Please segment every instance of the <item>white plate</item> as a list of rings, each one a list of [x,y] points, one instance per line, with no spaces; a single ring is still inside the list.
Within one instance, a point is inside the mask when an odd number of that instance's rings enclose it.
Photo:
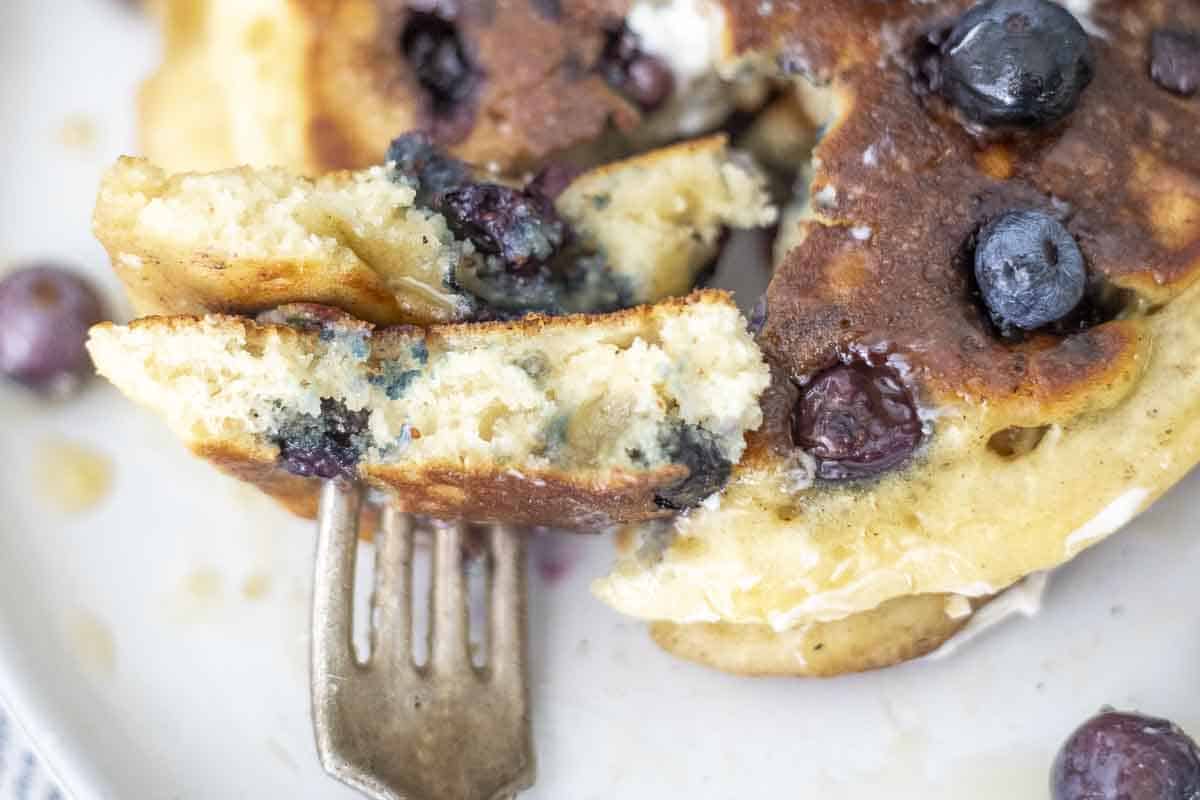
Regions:
[[[1195,609],[1200,606],[1200,542],[1195,535],[1200,477],[1195,475],[1125,532],[1082,556],[1053,581],[1042,615],[994,630],[948,659],[830,681],[739,680],[671,659],[654,648],[640,625],[622,619],[589,597],[586,584],[609,563],[608,541],[575,539],[535,547],[534,559],[567,563],[562,580],[532,579],[532,655],[539,780],[532,799],[816,797],[830,800],[875,796],[932,799],[1046,797],[1047,768],[1059,743],[1075,724],[1106,702],[1167,715],[1200,734],[1200,638]],[[354,795],[322,776],[311,741],[306,682],[306,634],[312,530],[189,456],[158,422],[99,384],[77,401],[49,408],[13,390],[0,390],[0,691],[72,792],[80,798],[348,798]],[[132,146],[132,90],[157,58],[149,27],[115,0],[5,0],[0,18],[0,105],[4,135],[0,158],[0,265],[36,255],[63,259],[89,268],[121,308],[101,251],[89,235],[89,218],[96,182],[103,165]],[[63,512],[34,474],[49,441],[82,443],[112,461],[112,489],[97,507],[77,515]]]

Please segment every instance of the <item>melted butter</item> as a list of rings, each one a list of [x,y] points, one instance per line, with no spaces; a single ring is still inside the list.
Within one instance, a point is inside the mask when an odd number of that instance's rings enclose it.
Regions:
[[[85,671],[104,678],[112,677],[116,670],[116,645],[115,638],[109,625],[92,612],[80,609],[69,613],[64,625],[65,635],[69,650]]]
[[[34,474],[39,492],[47,502],[60,511],[72,514],[82,513],[98,506],[111,490],[113,466],[108,456],[85,445],[64,440],[44,442],[35,455]]]
[[[183,577],[173,590],[168,606],[169,613],[177,621],[183,623],[193,623],[211,619],[224,603],[224,583],[221,574],[211,567],[198,567]]]
[[[271,587],[271,579],[269,575],[261,572],[256,572],[247,576],[243,581],[241,587],[241,594],[244,599],[252,602],[261,600],[269,594]]]
[[[66,149],[80,153],[87,154],[95,151],[99,138],[99,134],[96,121],[87,114],[72,114],[64,118],[58,132],[58,142]]]

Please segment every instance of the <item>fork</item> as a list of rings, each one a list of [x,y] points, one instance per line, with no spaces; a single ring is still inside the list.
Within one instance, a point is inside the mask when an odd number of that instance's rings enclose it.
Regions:
[[[340,480],[325,482],[321,494],[312,615],[311,692],[316,743],[322,764],[327,773],[377,800],[490,800],[509,797],[533,784],[534,764],[526,673],[526,588],[523,536],[507,526],[493,525],[486,531],[491,562],[487,664],[475,667],[468,645],[467,592],[463,574],[464,523],[443,523],[435,530],[427,664],[419,666],[414,661],[412,607],[414,518],[393,508],[384,508],[377,538],[369,656],[364,664],[355,657],[352,641],[354,567],[362,487]]]

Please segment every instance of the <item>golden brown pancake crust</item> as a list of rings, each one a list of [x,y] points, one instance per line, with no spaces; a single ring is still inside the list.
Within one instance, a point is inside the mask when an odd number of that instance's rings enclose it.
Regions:
[[[655,642],[673,655],[733,673],[753,677],[783,676],[828,677],[883,668],[931,653],[965,626],[971,615],[952,617],[945,612],[948,596],[934,594],[899,597],[870,610],[831,622],[818,623],[777,633],[767,626],[720,623],[697,623],[682,625],[661,622],[652,624],[650,632]],[[970,604],[972,613],[989,600],[981,597]]]
[[[494,461],[467,468],[452,458],[424,462],[360,463],[356,470],[366,484],[388,494],[391,502],[404,511],[483,523],[496,521],[509,524],[590,529],[667,517],[673,513],[655,498],[657,493],[687,477],[689,469],[681,463],[664,463],[642,469],[590,471],[553,466],[519,470]],[[193,451],[233,477],[251,483],[300,516],[315,517],[322,480],[289,473],[280,463],[278,447],[263,437],[242,433],[193,435],[188,443]],[[550,316],[531,314],[517,320],[474,323],[469,326],[471,336],[536,340],[542,329],[560,330],[622,324],[652,318],[666,307],[683,308],[691,304],[718,303],[733,307],[729,294],[715,290],[699,290],[686,297],[666,299],[655,306],[641,306],[600,315]],[[250,348],[258,347],[268,331],[291,339],[297,349],[311,348],[318,333],[275,323],[255,322],[238,317],[171,316],[142,318],[129,324],[131,329],[180,330],[214,319],[242,330]],[[396,350],[409,351],[414,333],[436,351],[439,339],[455,340],[467,325],[426,326],[393,326],[373,330],[372,358],[385,358]],[[113,328],[112,323],[101,323],[96,329]]]
[[[813,218],[778,265],[767,295],[767,321],[759,340],[774,369],[774,383],[764,400],[765,420],[722,500],[733,512],[697,512],[659,568],[638,569],[633,558],[599,588],[606,600],[649,617],[695,618],[701,604],[684,601],[702,591],[740,602],[739,591],[719,582],[727,572],[783,605],[738,605],[734,612],[760,619],[792,610],[783,587],[813,581],[804,599],[844,603],[854,614],[830,624],[849,630],[933,595],[891,594],[884,604],[865,612],[858,593],[778,554],[802,539],[835,565],[843,547],[847,567],[874,550],[862,542],[885,531],[877,549],[894,548],[915,556],[894,574],[897,584],[947,585],[912,549],[945,534],[937,503],[958,503],[955,536],[984,538],[965,518],[973,507],[989,514],[978,524],[995,543],[963,542],[980,571],[989,560],[1044,570],[1104,536],[1181,476],[1197,457],[1195,431],[1186,417],[1172,417],[1158,434],[1151,424],[1122,430],[1120,410],[1130,406],[1156,419],[1159,401],[1139,384],[1145,374],[1161,392],[1168,369],[1190,384],[1194,377],[1163,319],[1174,320],[1186,342],[1195,336],[1196,279],[1200,272],[1200,102],[1170,94],[1150,80],[1149,36],[1158,26],[1200,30],[1200,5],[1182,0],[1096,1],[1086,23],[1095,57],[1095,76],[1072,113],[1050,131],[1012,135],[969,131],[942,99],[924,94],[914,80],[909,48],[924,34],[950,24],[971,2],[912,3],[869,0],[798,0],[764,5],[752,0],[726,0],[733,49],[758,65],[777,65],[834,92],[837,110],[814,153]],[[820,482],[774,508],[737,480],[786,468],[798,381],[866,349],[898,357],[921,403],[933,416],[930,450],[879,481],[842,487]],[[971,291],[967,241],[985,222],[1008,209],[1053,210],[1077,240],[1096,285],[1093,326],[1060,335],[1037,333],[1016,341],[999,337]],[[1002,442],[985,447],[994,431],[1019,433],[1025,427],[1050,431],[1066,442],[1101,431],[1145,438],[1122,446],[1162,470],[1125,468],[1125,495],[1111,493],[1122,479],[1098,445],[1086,459],[1055,458],[1056,444],[1046,445],[1036,458],[1054,466],[1026,494],[1046,514],[1060,500],[1086,523],[1077,533],[1047,529],[1044,542],[1024,554],[1007,543],[1004,512],[982,496],[943,496],[957,456],[980,459],[965,469],[1012,482]],[[656,638],[672,652],[731,671],[750,674],[831,674],[885,664],[921,653],[914,636],[878,637],[879,657],[846,658],[815,670],[791,657],[812,617],[798,616],[798,627],[776,635],[766,625],[657,625]],[[857,510],[829,520],[817,512],[853,495]],[[763,526],[757,536],[719,528],[722,519]],[[884,574],[850,568],[846,583]],[[1065,554],[1050,560],[1033,550],[1051,551],[1066,538]],[[1100,494],[1081,477],[1092,473],[1105,479]],[[661,594],[651,603],[630,600],[637,591]],[[703,555],[720,538],[724,558]],[[940,424],[955,441],[939,437],[939,411],[950,414]],[[1179,298],[1164,318],[1150,316]],[[1190,406],[1178,401],[1165,416]]]
[[[1200,30],[1200,5],[1183,2],[1097,2],[1090,20],[1108,38],[1090,37],[1096,57],[1095,75],[1074,112],[1050,132],[1003,137],[971,134],[940,99],[920,96],[908,67],[909,47],[926,31],[948,25],[969,2],[916,4],[861,1],[778,3],[774,14],[760,15],[755,2],[729,2],[735,46],[742,51],[767,49],[830,85],[844,109],[816,149],[817,166],[812,190],[821,224],[811,224],[805,242],[785,256],[768,291],[768,319],[760,341],[783,377],[802,377],[833,363],[852,348],[878,347],[904,355],[929,402],[966,392],[982,400],[1026,407],[1044,422],[1113,401],[1114,377],[1126,373],[1139,348],[1136,321],[1110,321],[1067,336],[1033,335],[1016,344],[997,337],[979,304],[972,297],[963,246],[985,221],[1014,207],[1067,211],[1066,226],[1078,241],[1093,277],[1108,287],[1108,301],[1133,317],[1176,296],[1200,274],[1200,103],[1165,92],[1149,78],[1150,31],[1163,24]],[[777,414],[771,439],[778,448],[788,449]]]
[[[159,11],[167,45],[164,65],[142,90],[141,107],[142,134],[149,156],[174,168],[210,168],[240,164],[250,155],[312,174],[379,163],[391,138],[416,128],[432,131],[456,156],[513,173],[538,166],[548,155],[595,140],[610,129],[629,131],[642,121],[643,112],[605,81],[598,68],[607,37],[627,14],[630,0],[474,0],[446,3],[411,3],[400,0],[277,0],[258,9],[238,6],[239,0],[167,0]],[[435,112],[432,95],[421,84],[400,43],[410,21],[421,14],[451,19],[474,78],[475,91],[450,113]],[[238,74],[261,85],[261,93],[248,96],[281,108],[238,109]],[[265,129],[252,136],[248,150],[237,120],[227,118],[240,113],[263,114]],[[239,73],[229,58],[255,64],[256,70]],[[179,102],[179,93],[196,95],[194,106]]]

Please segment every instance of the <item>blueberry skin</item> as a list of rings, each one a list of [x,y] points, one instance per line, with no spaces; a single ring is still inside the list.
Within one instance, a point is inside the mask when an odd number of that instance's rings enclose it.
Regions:
[[[675,88],[674,72],[663,60],[641,50],[640,36],[623,23],[609,32],[598,66],[600,73],[611,86],[624,94],[644,111],[648,112],[658,109],[670,98]]]
[[[1164,29],[1154,31],[1151,40],[1151,77],[1161,87],[1181,96],[1190,96],[1195,94],[1200,85],[1200,35],[1187,31]]]
[[[974,257],[974,272],[983,300],[998,325],[1006,330],[1010,327],[1033,330],[1060,319],[1074,310],[1084,296],[1087,276],[1083,255],[1071,234],[1055,219],[1038,211],[1011,211],[989,222],[979,234]]]
[[[433,134],[443,142],[459,141],[469,133],[473,120],[472,101],[484,76],[476,67],[456,22],[437,13],[413,10],[400,37],[399,45],[400,51],[418,85],[423,91],[433,118]]]
[[[342,477],[353,480],[357,477],[357,465],[370,444],[370,436],[367,430],[370,415],[368,410],[350,411],[341,400],[322,398],[320,415],[297,415],[283,422],[273,438],[279,449],[279,463],[287,471],[298,476],[328,479]]]
[[[0,374],[38,392],[61,395],[74,391],[93,370],[85,345],[88,329],[105,317],[103,305],[94,289],[80,277],[68,270],[48,265],[34,265],[9,274],[0,281]]]
[[[470,239],[482,253],[498,256],[515,271],[548,261],[565,241],[566,227],[549,200],[535,193],[496,184],[475,183],[447,192],[443,198],[441,210],[450,228],[459,236]]]
[[[1094,59],[1086,32],[1068,10],[1048,0],[989,0],[973,7],[961,16],[941,47],[940,92],[972,121],[985,125],[1042,126],[1062,119],[1075,108],[1080,95],[1094,74]]]
[[[836,365],[815,376],[802,390],[791,419],[792,444],[813,456],[817,463],[817,478],[834,481],[872,478],[900,466],[915,452],[923,437],[922,426],[911,394],[893,370],[860,363]]]
[[[1194,741],[1170,721],[1127,712],[1106,711],[1087,721],[1070,736],[1059,752],[1051,772],[1051,792],[1054,800],[1197,800],[1200,796],[1200,753]]]
[[[392,140],[387,152],[386,162],[392,166],[396,176],[417,181],[417,203],[438,210],[445,194],[473,182],[470,168],[464,163],[446,154],[436,145],[428,134],[421,132],[408,132]]]
[[[661,445],[672,462],[688,467],[689,474],[677,483],[659,489],[655,495],[655,503],[659,508],[679,511],[694,507],[710,495],[722,489],[728,481],[732,471],[732,463],[724,455],[718,442],[710,432],[693,424],[683,424],[663,435]]]

